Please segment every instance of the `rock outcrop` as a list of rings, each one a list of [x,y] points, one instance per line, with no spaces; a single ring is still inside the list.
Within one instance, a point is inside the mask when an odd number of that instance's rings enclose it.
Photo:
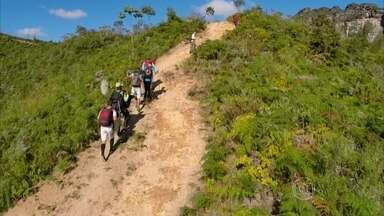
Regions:
[[[340,7],[326,8],[326,7],[315,9],[306,8],[302,10],[295,15],[296,18],[302,19],[308,22],[312,22],[314,18],[320,15],[325,15],[335,24],[336,30],[342,34],[342,36],[347,37],[350,35],[362,32],[367,35],[368,41],[372,41],[378,36],[383,34],[384,30],[384,9],[379,7],[374,4],[349,4],[343,11]]]

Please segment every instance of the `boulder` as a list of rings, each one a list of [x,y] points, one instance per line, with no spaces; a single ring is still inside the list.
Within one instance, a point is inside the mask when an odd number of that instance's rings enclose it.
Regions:
[[[338,7],[329,8],[325,7],[314,9],[306,8],[298,12],[294,17],[310,23],[312,22],[314,18],[320,15],[324,15],[328,17],[332,22],[335,26],[336,30],[344,37],[347,37],[353,34],[362,32],[367,35],[368,40],[371,42],[380,35],[382,35],[384,31],[384,9],[377,6],[378,5],[365,3],[363,4],[350,4],[343,10]]]

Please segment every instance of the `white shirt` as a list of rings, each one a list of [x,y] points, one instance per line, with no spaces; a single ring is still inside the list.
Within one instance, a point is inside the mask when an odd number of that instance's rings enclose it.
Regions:
[[[192,37],[191,35],[191,40],[196,40],[196,32],[193,32]]]

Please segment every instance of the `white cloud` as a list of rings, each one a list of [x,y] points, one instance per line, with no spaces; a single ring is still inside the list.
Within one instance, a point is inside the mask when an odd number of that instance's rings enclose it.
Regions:
[[[45,34],[40,27],[29,27],[25,28],[17,30],[17,34],[20,36],[27,37],[35,37],[44,36]]]
[[[84,11],[80,9],[71,10],[67,10],[60,8],[56,9],[50,9],[49,12],[50,14],[66,19],[77,19],[88,16],[86,15],[88,14]]]
[[[224,16],[226,16],[225,17],[233,14],[237,12],[237,10],[233,2],[232,1],[220,0],[212,0],[207,3],[203,5],[198,8],[198,12],[201,14],[205,14],[205,12],[206,8],[210,6],[214,8],[215,12],[215,15]]]

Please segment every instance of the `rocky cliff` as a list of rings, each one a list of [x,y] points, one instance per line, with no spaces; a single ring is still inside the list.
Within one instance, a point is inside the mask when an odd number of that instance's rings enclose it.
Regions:
[[[297,13],[295,17],[303,20],[307,22],[312,22],[314,18],[320,15],[324,15],[328,17],[335,25],[337,31],[341,33],[344,37],[361,32],[367,35],[368,41],[372,41],[378,36],[383,34],[384,30],[384,9],[374,4],[349,4],[343,11],[340,7],[326,8],[326,7],[315,9],[306,8]]]

